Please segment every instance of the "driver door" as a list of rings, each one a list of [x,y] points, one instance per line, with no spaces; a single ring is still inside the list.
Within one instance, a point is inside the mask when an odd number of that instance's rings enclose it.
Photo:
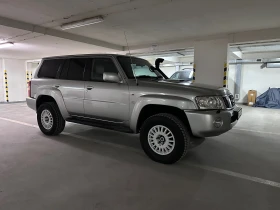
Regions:
[[[92,59],[92,66],[87,70],[90,71],[86,73],[85,92],[85,98],[84,103],[85,115],[91,118],[98,119],[96,120],[110,121],[118,123],[124,122],[129,120],[129,91],[128,86],[125,82],[119,83],[107,82],[103,80],[103,73],[108,72],[118,73],[121,78],[119,71],[114,61],[111,57],[97,57]]]

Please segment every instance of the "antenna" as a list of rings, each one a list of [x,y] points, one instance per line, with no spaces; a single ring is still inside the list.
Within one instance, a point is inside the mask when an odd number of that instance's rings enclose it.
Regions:
[[[132,68],[133,63],[131,54],[127,39],[126,33],[124,30],[124,34],[127,46],[129,53],[131,63],[131,67],[133,72],[134,77],[136,81],[136,85],[138,86],[138,81],[136,75],[135,77],[135,73],[133,67]]]

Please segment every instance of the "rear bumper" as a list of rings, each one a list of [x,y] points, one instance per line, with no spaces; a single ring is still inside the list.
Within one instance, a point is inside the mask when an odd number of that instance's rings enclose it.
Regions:
[[[215,110],[205,111],[201,110],[191,111],[185,111],[185,113],[189,121],[189,122],[193,135],[199,137],[204,137],[217,136],[222,134],[230,130],[235,126],[239,119],[241,115],[238,116],[238,113],[242,114],[242,109],[238,107],[235,106],[234,109],[230,110],[223,110],[219,111]]]
[[[32,98],[28,97],[30,98],[26,98],[26,100],[28,107],[36,111],[36,99]]]

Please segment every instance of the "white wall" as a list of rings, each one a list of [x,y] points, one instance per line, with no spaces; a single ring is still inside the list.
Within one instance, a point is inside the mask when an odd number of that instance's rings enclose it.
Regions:
[[[257,94],[258,96],[265,92],[270,87],[275,87],[280,88],[280,68],[266,68],[262,69],[260,68],[260,64],[249,64],[247,65],[243,65],[241,81],[241,89],[240,98],[244,103],[247,102],[247,96],[248,90],[257,90]]]
[[[27,62],[26,64],[27,68],[26,71],[28,71],[29,75],[31,71],[32,72],[32,76],[34,76],[34,74],[39,64],[39,60],[38,62]]]
[[[183,65],[185,66],[180,66],[180,70],[187,69],[193,69],[193,65]]]
[[[260,68],[261,64],[244,64],[242,65],[240,96],[240,100],[236,103],[247,103],[247,94],[249,90],[256,90],[257,92],[257,96],[261,95],[263,93],[268,90],[269,87],[274,88],[272,87],[280,88],[280,68],[266,68],[262,69]],[[235,74],[235,65],[229,65],[229,79],[228,81],[229,89],[232,93],[234,92]]]
[[[8,70],[7,71],[8,81],[9,101],[9,102],[24,101],[25,101],[27,94],[26,73],[26,64],[25,60],[13,59],[3,59],[2,65],[2,69]],[[4,100],[0,98],[2,102],[6,100],[4,98]],[[1,92],[3,93],[6,91],[2,90]]]
[[[174,66],[170,66],[172,67],[160,67],[161,70],[169,77],[171,77],[176,71],[176,67]]]
[[[232,94],[233,92],[234,94],[235,82],[235,77],[236,69],[236,65],[229,65],[228,70],[228,88]]]

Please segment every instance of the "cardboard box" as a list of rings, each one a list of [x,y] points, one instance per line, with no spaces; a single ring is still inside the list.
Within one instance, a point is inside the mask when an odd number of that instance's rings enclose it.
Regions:
[[[255,104],[257,96],[257,91],[255,90],[249,90],[248,93],[248,106],[253,106]]]

